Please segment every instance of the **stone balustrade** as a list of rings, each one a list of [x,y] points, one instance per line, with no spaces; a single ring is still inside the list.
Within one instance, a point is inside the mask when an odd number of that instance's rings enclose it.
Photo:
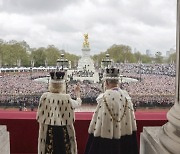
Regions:
[[[10,147],[9,132],[7,130],[7,129],[5,125],[0,125],[0,154],[10,154]]]

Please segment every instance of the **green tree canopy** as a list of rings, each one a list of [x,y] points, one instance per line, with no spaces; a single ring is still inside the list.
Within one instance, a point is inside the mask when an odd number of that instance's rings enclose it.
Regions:
[[[13,66],[17,66],[19,61],[20,63],[20,65],[24,66],[28,66],[29,56],[29,55],[26,50],[21,43],[14,40],[10,40],[12,41],[6,42],[1,41],[0,46],[0,56],[1,64],[6,66],[12,67]]]
[[[163,58],[162,53],[158,51],[159,52],[156,52],[154,60],[155,60],[155,63],[163,63]]]
[[[46,63],[48,67],[49,66],[56,66],[56,62],[58,58],[60,58],[62,52],[64,54],[65,58],[72,62],[71,63],[72,67],[73,67],[78,64],[77,63],[80,57],[74,54],[69,53],[59,49],[53,45],[49,45],[46,49],[45,47],[35,48],[32,49],[25,41],[21,41],[19,42],[15,40],[11,40],[7,42],[2,39],[0,39],[0,61],[1,65],[6,66],[17,66],[19,61],[21,62],[21,66],[31,66],[31,60],[34,60],[35,64],[34,66],[45,66]],[[114,44],[109,48],[105,51],[100,52],[100,53],[93,56],[92,57],[95,63],[99,65],[99,67],[102,60],[103,59],[104,59],[107,53],[111,56],[110,57],[114,62],[121,63],[127,62],[132,63],[138,63],[139,59],[142,63],[150,63],[153,61],[156,63],[161,63],[165,62],[164,60],[161,52],[157,52],[154,58],[150,57],[147,55],[143,54],[140,52],[132,53],[132,50],[130,46],[121,44],[119,45]],[[170,62],[169,63],[173,61],[175,62],[176,57],[175,53],[168,57],[167,62]]]
[[[37,49],[33,51],[32,50],[31,56],[34,61],[34,66],[38,67],[39,66],[45,66],[45,62],[46,58],[45,48],[41,47]]]
[[[60,56],[60,50],[53,45],[49,45],[47,48],[46,50],[45,48],[45,56],[46,56],[45,60],[47,60],[47,65],[50,66],[56,66],[56,62],[57,60]]]
[[[176,53],[172,53],[174,54],[170,54],[167,60],[168,63],[176,63]]]
[[[115,62],[120,63],[122,62],[137,63],[140,59],[142,63],[150,63],[152,60],[152,58],[146,55],[144,55],[139,52],[137,52],[133,54],[130,46],[124,45],[113,45],[108,49],[106,50],[108,51],[102,52],[99,54],[94,55],[93,57],[94,61],[98,62],[100,65],[101,60],[104,58],[107,53],[109,53],[111,59]]]

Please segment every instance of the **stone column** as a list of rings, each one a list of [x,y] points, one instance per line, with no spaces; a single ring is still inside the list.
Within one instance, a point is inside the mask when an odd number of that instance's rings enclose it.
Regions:
[[[176,70],[176,103],[178,103],[180,107],[180,62],[179,63],[180,59],[180,0],[177,0],[177,55]]]
[[[9,132],[8,133],[7,129],[5,125],[0,125],[0,154],[10,154],[10,145]]]
[[[176,90],[175,101],[174,106],[168,111],[167,116],[168,122],[164,125],[161,127],[145,127],[143,128],[143,132],[141,133],[141,137],[140,154],[180,154],[180,80],[180,62],[179,64],[180,56],[180,0],[177,0],[177,23],[176,34],[177,38],[176,39],[176,50],[177,54],[176,58]]]
[[[165,149],[171,153],[176,154],[180,154],[180,69],[180,62],[179,64],[180,56],[180,0],[177,0],[177,19],[176,42],[176,50],[177,54],[176,58],[176,90],[175,103],[173,107],[171,108],[167,114],[168,123],[167,123],[163,126],[162,133],[160,137],[160,142]]]

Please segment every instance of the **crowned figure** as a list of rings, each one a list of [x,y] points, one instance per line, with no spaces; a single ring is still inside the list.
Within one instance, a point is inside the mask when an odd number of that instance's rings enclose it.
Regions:
[[[85,151],[85,154],[138,154],[138,149],[136,135],[137,128],[136,123],[133,106],[131,98],[126,91],[119,88],[119,78],[120,80],[119,68],[111,67],[104,70],[105,73],[103,78],[105,91],[97,97],[97,106],[94,113],[88,130],[89,136]]]
[[[84,37],[83,48],[89,48],[89,47],[88,34],[84,34]]]
[[[77,154],[77,147],[74,127],[73,124],[75,120],[74,114],[74,110],[75,108],[80,106],[82,101],[81,102],[80,95],[80,89],[79,85],[76,86],[74,91],[75,91],[77,99],[75,100],[71,99],[70,95],[65,93],[66,86],[64,76],[65,78],[65,72],[61,71],[57,72],[50,72],[50,76],[51,78],[49,84],[49,92],[46,92],[41,96],[37,112],[37,120],[39,123],[39,127],[38,150],[38,154]]]

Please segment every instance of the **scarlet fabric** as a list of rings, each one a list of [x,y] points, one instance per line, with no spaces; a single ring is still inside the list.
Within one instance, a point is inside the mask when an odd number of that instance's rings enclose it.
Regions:
[[[0,111],[0,125],[7,125],[7,128],[10,133],[10,142],[11,154],[28,154],[32,153],[37,154],[38,134],[39,126],[35,118],[36,116],[36,112],[27,112],[21,111],[23,112],[15,111],[2,111],[4,110]],[[93,112],[77,112],[79,113],[75,113],[75,118],[76,120],[74,126],[75,126],[76,136],[78,148],[78,154],[83,154],[84,152],[88,137],[88,129],[90,121],[92,117]],[[137,112],[135,113],[137,125],[137,132],[138,142],[139,144],[140,134],[144,126],[161,126],[167,122],[166,113],[167,112]]]

